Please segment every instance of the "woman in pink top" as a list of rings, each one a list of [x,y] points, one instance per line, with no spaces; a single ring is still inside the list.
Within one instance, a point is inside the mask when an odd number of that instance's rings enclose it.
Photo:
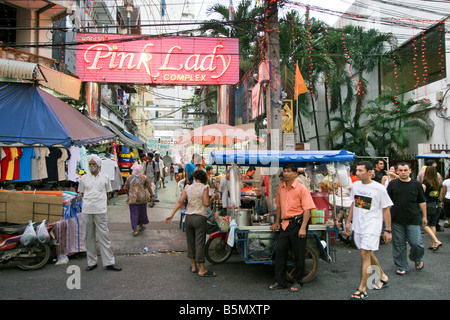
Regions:
[[[175,206],[171,215],[164,220],[169,224],[175,214],[184,204],[187,198],[188,202],[185,217],[186,232],[188,251],[187,256],[191,261],[190,271],[197,274],[202,277],[213,277],[217,275],[213,272],[206,270],[204,266],[205,258],[205,251],[207,224],[207,212],[206,208],[210,206],[211,202],[211,198],[209,196],[209,187],[207,184],[207,174],[202,170],[195,170],[192,175],[194,183],[186,186],[182,193],[180,198]]]

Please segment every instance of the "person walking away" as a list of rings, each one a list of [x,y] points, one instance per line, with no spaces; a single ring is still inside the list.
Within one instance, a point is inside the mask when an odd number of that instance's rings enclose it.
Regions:
[[[175,170],[174,165],[172,164],[170,164],[170,180],[172,181],[174,180]]]
[[[173,166],[174,170],[174,176],[176,180],[177,174],[178,176],[180,166],[178,164],[174,164]]]
[[[424,247],[421,232],[421,225],[425,227],[427,225],[426,198],[421,183],[417,180],[411,178],[411,169],[408,163],[404,162],[398,164],[397,171],[399,178],[390,182],[387,189],[389,195],[394,204],[391,208],[393,256],[394,262],[397,268],[396,274],[403,276],[409,271],[407,253],[407,242],[411,246],[410,250],[409,259],[415,263],[416,270],[422,270],[424,266],[423,255],[424,257]]]
[[[152,153],[148,153],[147,156],[147,161],[143,166],[143,171],[144,175],[148,178],[151,184],[152,194],[154,195],[156,194],[156,164],[153,159],[154,158],[154,154]],[[149,198],[149,201],[148,206],[150,207],[154,207],[156,201],[154,196],[154,198]]]
[[[115,258],[111,246],[109,238],[109,232],[107,224],[107,211],[108,193],[112,191],[111,184],[109,178],[101,172],[101,167],[102,161],[97,155],[91,155],[88,157],[89,169],[90,172],[82,176],[79,183],[79,187],[78,191],[83,198],[83,206],[82,210],[83,216],[83,232],[85,239],[85,244],[87,256],[87,266],[86,271],[91,271],[97,267],[96,235],[98,237],[103,265],[108,270],[119,271],[123,270],[115,264]]]
[[[189,184],[192,184],[193,182],[192,173],[196,170],[197,166],[197,163],[201,161],[201,156],[197,154],[193,154],[192,157],[191,161],[186,164],[184,169],[185,171],[185,178],[188,179]]]
[[[379,249],[380,236],[383,226],[383,219],[385,224],[384,237],[386,243],[392,241],[391,226],[391,220],[389,207],[393,204],[384,186],[379,183],[372,180],[370,171],[374,170],[370,162],[362,161],[357,164],[356,171],[359,180],[353,184],[350,195],[352,202],[346,222],[345,227],[346,234],[350,236],[352,228],[354,235],[354,241],[357,247],[360,251],[361,259],[361,276],[359,286],[355,293],[351,295],[350,300],[362,300],[368,298],[367,289],[367,284],[369,277],[372,273],[371,267],[375,266],[379,277],[379,282],[374,285],[373,288],[379,290],[389,286],[389,279],[383,270],[374,252]]]
[[[149,178],[146,175],[142,174],[143,169],[141,165],[135,163],[132,167],[132,175],[128,177],[123,188],[127,191],[128,196],[127,203],[129,205],[131,226],[133,230],[133,236],[136,237],[139,233],[145,229],[144,225],[149,223],[147,212],[147,204],[149,197],[147,191],[149,192],[151,200],[154,201],[154,197]]]
[[[441,199],[441,203],[443,207],[444,213],[444,217],[445,221],[444,223],[444,227],[448,228],[450,223],[450,168],[449,171],[447,175],[445,180],[443,181],[440,198]]]
[[[424,179],[424,175],[427,168],[433,166],[431,167],[435,167],[437,171],[437,162],[433,159],[427,159],[425,162],[425,166],[423,166],[417,177],[417,180],[422,183]],[[441,227],[438,219],[438,223],[436,225],[436,231],[438,232],[445,231]],[[439,172],[437,172],[438,177],[439,181],[442,185],[443,182],[443,179]]]
[[[275,202],[277,208],[277,212],[275,221],[271,227],[272,233],[280,229],[275,250],[274,278],[275,282],[269,286],[269,290],[274,290],[287,288],[286,270],[288,251],[291,246],[295,259],[295,270],[293,274],[294,283],[290,287],[290,292],[296,292],[300,290],[303,284],[304,271],[305,267],[305,258],[308,227],[312,209],[315,209],[315,205],[309,191],[300,183],[296,179],[298,175],[298,169],[295,164],[289,163],[283,166],[283,180],[278,187]]]
[[[163,188],[166,188],[165,184],[168,183],[169,171],[168,167],[166,166],[164,166],[162,174],[162,180],[161,178],[162,182]]]
[[[431,239],[431,245],[427,248],[433,250],[431,251],[436,251],[442,246],[442,242],[437,238],[436,229],[436,224],[438,223],[441,211],[441,202],[440,200],[441,184],[438,178],[437,173],[436,167],[430,166],[425,169],[424,179],[422,183],[423,189],[425,193],[426,201],[427,222],[428,222],[427,226],[424,226],[424,229],[428,235]]]
[[[188,199],[188,203],[185,216],[186,218],[185,222],[187,243],[188,251],[187,255],[191,263],[190,271],[197,274],[202,277],[213,277],[217,274],[206,269],[204,265],[205,261],[205,250],[207,226],[207,209],[211,203],[211,199],[209,196],[209,187],[207,183],[207,178],[206,173],[202,170],[195,170],[192,175],[195,183],[187,185],[180,198],[176,204],[170,216],[165,219],[166,224],[170,222],[175,214],[184,204],[186,199]]]
[[[164,165],[163,161],[160,157],[160,154],[157,150],[155,153],[155,198],[155,202],[159,202],[158,195],[158,189],[162,188],[161,187],[161,179],[163,176]]]
[[[433,159],[428,159],[425,161],[425,165],[419,173],[417,177],[417,179],[419,182],[423,182],[426,169],[431,166],[436,168],[437,171],[437,162]],[[442,177],[438,171],[437,174],[440,183],[442,184],[443,180]]]

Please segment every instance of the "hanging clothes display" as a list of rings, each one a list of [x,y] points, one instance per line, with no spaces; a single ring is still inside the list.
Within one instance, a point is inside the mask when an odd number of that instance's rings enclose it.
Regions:
[[[122,177],[127,177],[129,176],[131,172],[131,168],[134,163],[133,152],[132,152],[130,147],[125,146],[121,146],[119,156],[119,165]]]
[[[77,168],[79,163],[81,159],[80,154],[80,148],[73,146],[69,148],[70,155],[70,159],[67,162],[67,170],[68,180],[73,182],[77,182],[79,181],[79,177]]]
[[[46,158],[46,163],[48,175],[47,182],[57,182],[58,180],[58,159],[62,156],[62,152],[59,148],[51,147],[50,148],[50,153]]]
[[[66,160],[70,157],[69,156],[67,149],[61,148],[60,147],[61,152],[61,156],[58,158],[57,162],[58,180],[58,181],[62,181],[66,180],[65,167]]]
[[[19,159],[22,155],[22,148],[15,148],[16,154],[15,158],[14,159],[14,164],[13,171],[12,180],[17,179],[19,179],[20,175],[20,166]]]
[[[50,149],[46,147],[42,148],[39,148],[40,156],[39,154],[38,163],[38,176],[40,180],[49,178],[48,177],[48,174],[46,162],[46,158],[50,155]]]
[[[1,166],[2,170],[1,172],[1,176],[0,180],[5,182],[8,169],[8,167],[11,157],[10,147],[6,147],[2,149],[4,156],[2,153]]]
[[[20,166],[19,159],[22,154],[22,149],[17,147],[4,147],[2,151],[6,154],[4,155],[1,161],[1,176],[0,181],[10,181],[14,179],[18,179],[20,175]]]
[[[20,158],[18,159],[19,169],[19,171],[16,166],[14,172],[14,176],[18,176],[19,177],[11,181],[15,182],[30,181],[31,181],[31,160],[35,158],[35,152],[33,147],[24,147],[20,149],[22,149]]]

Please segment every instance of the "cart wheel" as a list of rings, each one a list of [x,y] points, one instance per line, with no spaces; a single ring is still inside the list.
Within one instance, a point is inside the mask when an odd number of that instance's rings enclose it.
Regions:
[[[207,259],[210,263],[215,264],[223,263],[227,261],[231,255],[232,251],[232,247],[228,245],[223,237],[217,237],[212,239],[208,239],[205,249],[206,253],[205,254]]]
[[[305,255],[305,268],[304,272],[303,283],[307,283],[312,281],[316,277],[319,267],[319,259],[317,253],[311,248],[307,245]],[[287,274],[288,279],[292,279],[292,275],[295,271],[294,260],[294,256],[292,252],[293,251],[289,251],[288,259]]]

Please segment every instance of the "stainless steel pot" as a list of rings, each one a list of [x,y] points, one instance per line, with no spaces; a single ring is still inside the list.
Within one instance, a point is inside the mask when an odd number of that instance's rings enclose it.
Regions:
[[[252,209],[239,209],[236,213],[236,222],[238,226],[250,226],[251,224],[251,219]]]

